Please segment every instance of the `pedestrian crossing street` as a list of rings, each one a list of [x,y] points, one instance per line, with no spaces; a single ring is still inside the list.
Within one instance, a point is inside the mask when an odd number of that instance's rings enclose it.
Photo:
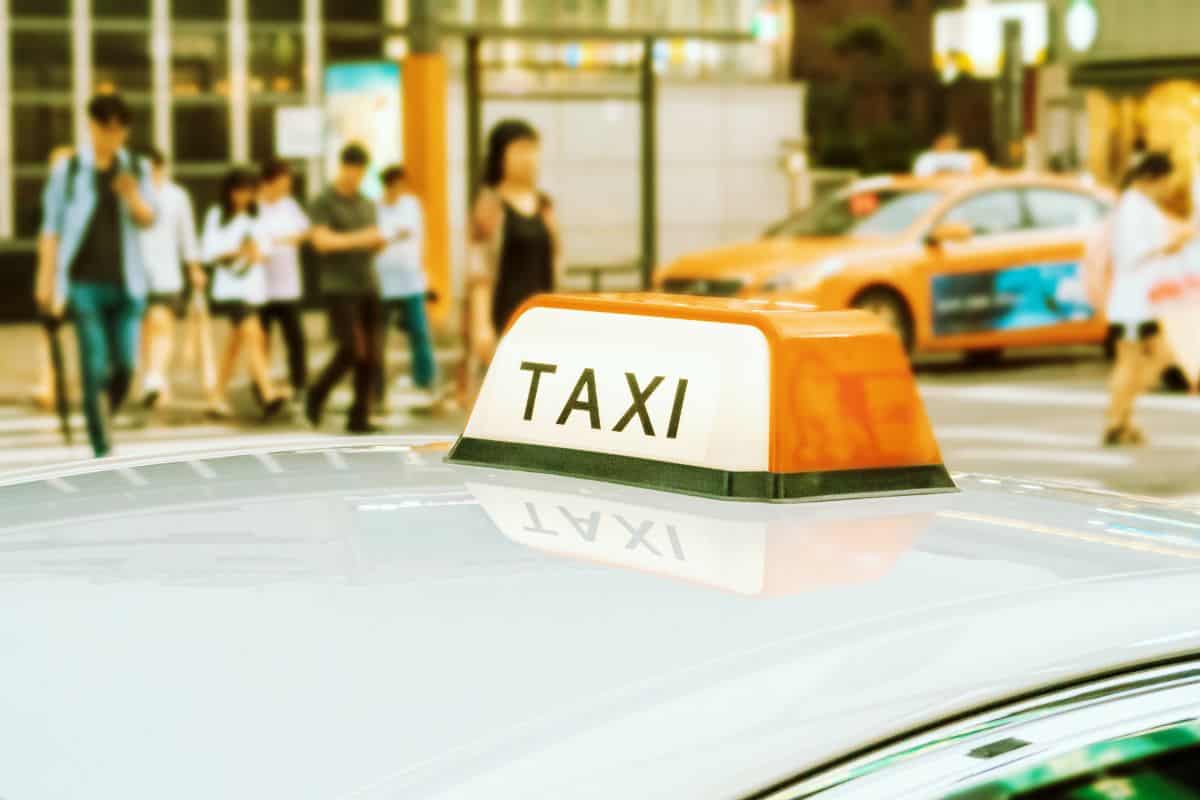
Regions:
[[[1147,396],[1139,402],[1139,416],[1151,443],[1142,449],[1104,449],[1099,441],[1107,395],[1097,380],[1082,386],[1059,387],[1053,384],[996,380],[947,381],[923,379],[921,389],[947,464],[952,471],[1010,475],[1030,480],[1172,498],[1200,503],[1200,400],[1195,396],[1162,394]],[[174,424],[130,414],[119,415],[115,425],[116,454],[128,457],[178,455],[224,448],[303,446],[323,436],[336,435],[349,397],[345,389],[334,396],[323,432],[309,430],[296,411],[292,417],[263,425],[247,419],[213,422],[202,419],[199,409],[177,409]],[[75,445],[65,446],[56,416],[24,406],[0,406],[0,473],[89,458],[81,415],[72,417]],[[389,414],[379,420],[387,434],[456,435],[464,423],[461,413],[430,417],[400,397]]]

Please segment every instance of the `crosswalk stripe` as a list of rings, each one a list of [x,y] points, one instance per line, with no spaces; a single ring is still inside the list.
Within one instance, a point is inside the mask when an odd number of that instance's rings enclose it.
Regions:
[[[935,426],[935,434],[939,442],[945,445],[960,442],[1001,442],[1032,446],[1095,449],[1100,448],[1100,434],[1066,434],[1027,428],[1005,428],[981,426]],[[1192,436],[1173,434],[1168,437],[1152,438],[1146,450],[1163,449],[1193,451],[1200,451],[1200,436]]]
[[[973,384],[968,386],[935,385],[925,384],[920,387],[921,394],[928,399],[952,400],[1001,405],[1059,406],[1076,408],[1105,409],[1110,401],[1106,390],[1049,389],[1039,385],[999,384]],[[1159,395],[1149,394],[1138,399],[1139,408],[1191,413],[1200,413],[1200,398],[1188,395]]]
[[[966,447],[947,450],[946,461],[957,469],[960,460],[977,460],[993,462],[1013,463],[1083,465],[1107,467],[1133,467],[1136,463],[1136,458],[1125,453],[1055,449],[1029,448],[1016,449],[1008,448]]]

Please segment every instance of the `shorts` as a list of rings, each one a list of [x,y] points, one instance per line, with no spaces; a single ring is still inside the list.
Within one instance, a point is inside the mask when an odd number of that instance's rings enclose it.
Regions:
[[[233,325],[239,325],[248,317],[260,314],[261,306],[242,301],[222,301],[213,303],[212,310],[214,315],[228,318]]]
[[[146,305],[148,309],[156,306],[165,308],[171,311],[175,317],[180,318],[184,316],[186,308],[186,303],[183,292],[152,292],[147,295]]]

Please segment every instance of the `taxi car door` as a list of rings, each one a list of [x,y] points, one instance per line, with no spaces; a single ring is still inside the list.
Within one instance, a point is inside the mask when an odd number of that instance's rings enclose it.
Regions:
[[[964,349],[1046,344],[1074,340],[1093,315],[1084,297],[1079,272],[1085,233],[1058,225],[1054,214],[1073,213],[1056,198],[1039,195],[1031,201],[1032,187],[1002,187],[974,193],[950,208],[938,223],[965,225],[973,234],[965,241],[949,241],[932,244],[928,280],[931,343],[935,349]],[[1034,206],[1043,211],[1036,219],[1032,213]]]

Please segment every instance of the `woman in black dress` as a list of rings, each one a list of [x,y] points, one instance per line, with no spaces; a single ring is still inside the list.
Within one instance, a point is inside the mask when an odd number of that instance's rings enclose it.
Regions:
[[[474,374],[490,360],[496,341],[518,307],[532,295],[555,290],[561,254],[551,200],[539,190],[540,146],[537,133],[526,121],[506,120],[497,124],[490,133],[481,189],[475,202],[470,223],[470,259],[468,276],[466,333],[468,348],[466,391],[468,399],[473,395]]]

